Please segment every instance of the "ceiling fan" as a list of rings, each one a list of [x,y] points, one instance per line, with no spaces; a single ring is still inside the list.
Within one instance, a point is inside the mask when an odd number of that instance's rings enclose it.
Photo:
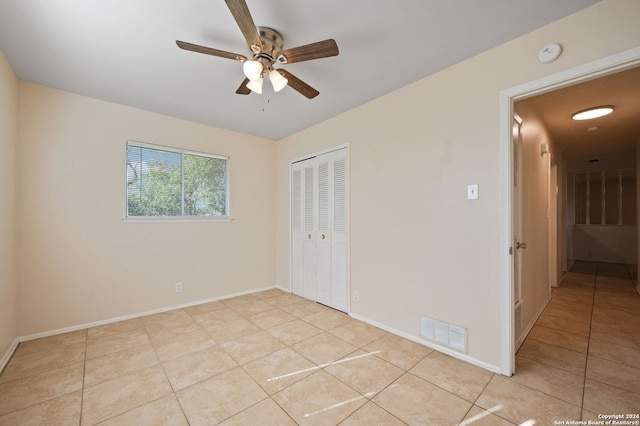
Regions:
[[[283,50],[283,39],[281,34],[272,28],[264,27],[256,27],[250,13],[245,0],[224,0],[246,40],[251,56],[251,60],[246,56],[177,40],[178,47],[185,50],[236,60],[244,63],[243,70],[246,77],[235,93],[246,95],[252,92],[262,94],[263,74],[267,74],[276,93],[288,85],[309,99],[315,98],[319,92],[286,70],[273,68],[275,64],[288,64],[339,55],[338,47],[334,39],[330,39]]]

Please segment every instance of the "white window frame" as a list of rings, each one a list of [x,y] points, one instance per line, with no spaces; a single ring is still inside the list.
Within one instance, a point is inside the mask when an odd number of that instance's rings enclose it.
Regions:
[[[125,214],[121,221],[128,223],[138,223],[151,222],[155,223],[166,222],[229,222],[233,220],[230,214],[231,207],[230,202],[230,157],[222,155],[207,153],[185,149],[141,142],[133,140],[127,140],[125,146],[125,180],[124,184],[125,190]],[[182,156],[186,154],[225,160],[226,164],[225,183],[225,195],[226,215],[214,216],[128,216],[128,188],[126,164],[127,162],[128,150],[129,146],[158,150],[176,153]],[[184,213],[184,206],[182,206],[183,211]],[[184,174],[184,169],[181,173]]]

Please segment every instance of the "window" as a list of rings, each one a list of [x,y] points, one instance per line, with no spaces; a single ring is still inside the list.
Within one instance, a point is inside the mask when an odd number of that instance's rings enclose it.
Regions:
[[[194,217],[221,218],[228,217],[228,157],[205,154],[129,141],[127,145],[127,177],[127,217]]]
[[[589,225],[636,225],[636,176],[635,169],[619,169],[594,172],[576,173],[575,178],[575,223]]]

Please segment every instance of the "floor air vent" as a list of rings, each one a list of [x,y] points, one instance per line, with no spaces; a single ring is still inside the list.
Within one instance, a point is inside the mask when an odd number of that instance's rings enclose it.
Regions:
[[[434,342],[451,348],[464,353],[467,353],[467,329],[462,327],[456,326],[445,322],[422,316],[421,319],[421,337]]]

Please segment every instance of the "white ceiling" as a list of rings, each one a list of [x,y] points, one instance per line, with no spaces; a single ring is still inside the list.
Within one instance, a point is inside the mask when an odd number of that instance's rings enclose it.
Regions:
[[[249,52],[243,37],[225,3],[221,0],[4,0],[0,3],[0,47],[19,79],[117,103],[277,140],[304,129],[593,4],[599,0],[535,0],[515,2],[511,0],[348,0],[299,1],[291,0],[246,0],[256,26],[269,26],[282,33],[286,49],[330,38],[335,39],[340,49],[340,56],[287,65],[286,69],[321,92],[317,98],[310,101],[289,87],[275,94],[266,81],[263,95],[236,95],[235,91],[244,79],[240,62],[181,50],[174,42],[180,40],[245,55]]]

